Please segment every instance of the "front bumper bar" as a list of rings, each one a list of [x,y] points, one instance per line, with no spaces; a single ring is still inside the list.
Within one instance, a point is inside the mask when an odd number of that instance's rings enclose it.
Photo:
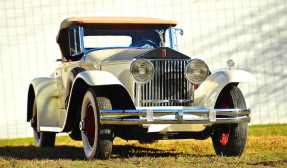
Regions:
[[[100,120],[101,124],[127,125],[153,124],[220,124],[235,123],[239,123],[250,122],[250,109],[175,109],[165,110],[153,109],[146,109],[142,110],[101,110],[100,114],[101,118]],[[174,118],[162,119],[157,117],[165,116],[167,115],[174,115]],[[187,118],[191,115],[199,116],[200,117]]]

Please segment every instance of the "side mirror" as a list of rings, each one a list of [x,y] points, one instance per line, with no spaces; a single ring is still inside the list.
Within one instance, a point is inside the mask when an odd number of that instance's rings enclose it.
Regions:
[[[182,37],[183,35],[183,29],[176,29],[176,32],[177,30]]]

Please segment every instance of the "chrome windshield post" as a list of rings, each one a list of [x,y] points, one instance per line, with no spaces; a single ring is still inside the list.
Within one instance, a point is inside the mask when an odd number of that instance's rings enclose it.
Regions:
[[[178,34],[182,36],[183,34],[183,29],[177,28],[170,28],[168,29],[169,33],[170,47],[175,50],[178,51],[178,36],[177,36]]]
[[[87,53],[88,53],[86,49],[85,50],[84,39],[84,28],[80,26],[79,29],[80,40],[80,44],[82,51],[84,54],[83,60],[84,58],[84,61]]]

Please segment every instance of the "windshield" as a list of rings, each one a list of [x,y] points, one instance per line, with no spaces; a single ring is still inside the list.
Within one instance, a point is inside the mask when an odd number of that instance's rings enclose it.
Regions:
[[[113,35],[109,35],[107,36],[84,36],[84,45],[86,49],[100,48],[113,47],[122,47],[129,46],[132,42],[132,38],[129,36],[122,36],[124,35],[117,36]]]
[[[144,30],[131,29],[133,30],[127,29],[107,29],[103,30],[103,29],[88,28],[84,28],[83,30],[84,38],[83,36],[84,44],[84,48],[88,50],[93,49],[97,49],[111,47],[139,47],[152,48],[156,48],[158,47],[160,43],[160,39],[159,34],[153,29]]]

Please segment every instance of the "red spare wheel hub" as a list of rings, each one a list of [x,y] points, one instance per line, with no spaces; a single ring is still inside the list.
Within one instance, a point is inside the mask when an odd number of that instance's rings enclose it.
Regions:
[[[225,146],[228,142],[230,133],[230,124],[226,125],[225,125],[219,129],[223,129],[220,131],[222,132],[220,136],[219,135],[219,140],[221,144],[221,145]],[[224,109],[228,109],[228,104],[226,102],[222,102],[219,107],[220,108]]]
[[[86,110],[86,115],[83,121],[83,126],[84,124],[83,130],[82,130],[86,136],[87,136],[88,140],[90,146],[93,147],[94,143],[95,133],[95,122],[94,113],[94,109],[91,103],[89,103]]]

